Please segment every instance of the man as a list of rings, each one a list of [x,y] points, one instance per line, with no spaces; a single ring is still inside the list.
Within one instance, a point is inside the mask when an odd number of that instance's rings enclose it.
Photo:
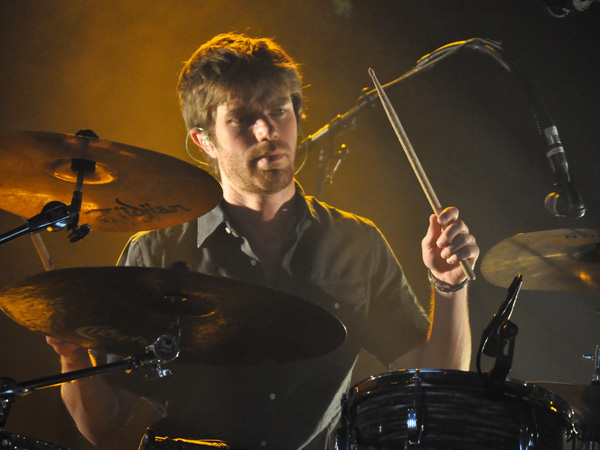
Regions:
[[[264,366],[216,367],[201,364],[173,364],[173,376],[147,383],[122,381],[120,386],[100,378],[64,385],[63,398],[82,433],[94,443],[106,439],[125,421],[138,396],[150,397],[168,404],[165,418],[152,426],[158,434],[191,439],[220,439],[236,449],[329,449],[339,419],[341,396],[348,390],[351,373],[361,346],[395,368],[442,368],[467,370],[470,358],[470,330],[468,320],[466,282],[459,260],[474,265],[480,251],[455,207],[446,209],[438,217],[432,216],[422,245],[424,261],[434,286],[432,326],[413,294],[391,250],[377,228],[370,221],[338,210],[305,195],[294,179],[298,126],[302,113],[301,80],[295,63],[277,44],[267,39],[252,39],[236,34],[219,35],[198,49],[180,75],[179,90],[184,118],[192,141],[207,155],[216,169],[223,188],[223,203],[197,220],[176,227],[139,234],[130,240],[118,264],[167,267],[184,260],[193,270],[273,287],[321,306],[341,319],[348,331],[346,342],[334,351],[313,359]],[[88,367],[92,364],[85,350],[49,339],[60,355],[64,371]]]

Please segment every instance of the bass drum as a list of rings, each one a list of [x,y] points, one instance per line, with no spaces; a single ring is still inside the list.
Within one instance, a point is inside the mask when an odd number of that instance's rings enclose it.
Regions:
[[[372,377],[356,384],[343,400],[341,425],[337,435],[337,450],[383,450],[402,449],[471,450],[564,450],[568,441],[575,439],[572,410],[565,401],[543,388],[513,380],[507,379],[501,392],[495,393],[485,387],[480,375],[474,372],[431,370],[422,369],[392,372]]]

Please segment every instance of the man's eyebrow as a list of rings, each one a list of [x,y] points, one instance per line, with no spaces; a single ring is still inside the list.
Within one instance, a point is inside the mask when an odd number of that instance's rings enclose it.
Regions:
[[[252,114],[255,110],[254,107],[243,104],[240,105],[226,111],[223,117],[237,117],[244,116],[248,114]],[[288,95],[284,95],[280,97],[277,97],[267,102],[262,103],[261,108],[279,108],[288,104],[293,104],[292,98]]]
[[[286,105],[288,103],[292,103],[291,97],[289,96],[282,96],[277,98],[276,98],[272,101],[270,105],[275,107],[280,106]]]
[[[234,115],[244,114],[250,111],[250,108],[244,106],[240,106],[235,108],[227,110],[225,116]]]
[[[273,108],[280,107],[292,102],[291,97],[289,96],[282,96],[273,99],[267,102],[263,103],[263,107]],[[242,114],[251,113],[255,108],[243,104],[239,106],[229,110],[226,113],[226,115],[238,115]]]

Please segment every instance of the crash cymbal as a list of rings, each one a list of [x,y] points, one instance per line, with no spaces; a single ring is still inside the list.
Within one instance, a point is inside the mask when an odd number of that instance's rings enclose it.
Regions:
[[[490,249],[482,260],[481,269],[484,278],[490,283],[503,287],[508,286],[516,274],[521,273],[523,277],[522,289],[527,290],[588,291],[600,291],[600,229],[558,229],[518,234],[502,241]]]
[[[95,172],[85,177],[83,189],[83,201],[79,223],[91,225],[93,229],[101,231],[137,231],[164,228],[191,220],[209,211],[220,201],[222,193],[219,183],[205,171],[171,156],[131,146],[98,139],[38,131],[0,132],[0,209],[28,218],[38,215],[47,203],[55,201],[70,205],[78,175],[71,170],[72,158],[95,161]]]
[[[327,353],[342,344],[346,335],[345,328],[335,317],[316,305],[272,289],[232,279],[170,269],[130,267],[96,267],[63,269],[41,273],[10,285],[0,292],[0,306],[6,315],[27,328],[64,341],[121,355],[139,355],[144,353],[144,348],[169,329],[173,312],[172,297],[185,299],[178,306],[181,325],[181,352],[179,360],[217,365],[266,363],[292,361],[315,357]]]

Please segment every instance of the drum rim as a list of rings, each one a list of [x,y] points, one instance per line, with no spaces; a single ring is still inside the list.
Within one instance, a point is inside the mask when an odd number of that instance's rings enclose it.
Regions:
[[[480,374],[476,372],[445,369],[402,369],[394,371],[373,375],[353,385],[346,396],[346,407],[351,403],[358,402],[364,398],[390,388],[399,383],[392,383],[399,378],[409,381],[412,377],[420,376],[423,383],[427,384],[445,377],[449,379],[463,379],[467,381],[482,381]],[[516,379],[506,378],[506,383],[509,390],[509,395],[515,397],[530,398],[534,397],[540,401],[540,405],[548,410],[561,416],[572,426],[574,422],[574,411],[568,403],[558,395],[533,383],[524,382]],[[388,381],[384,385],[383,381]]]
[[[34,450],[68,450],[67,447],[59,444],[28,435],[24,435],[9,431],[5,429],[0,429],[0,439],[7,441],[7,447],[15,447],[14,444],[18,443],[20,448],[25,448],[25,446]]]

